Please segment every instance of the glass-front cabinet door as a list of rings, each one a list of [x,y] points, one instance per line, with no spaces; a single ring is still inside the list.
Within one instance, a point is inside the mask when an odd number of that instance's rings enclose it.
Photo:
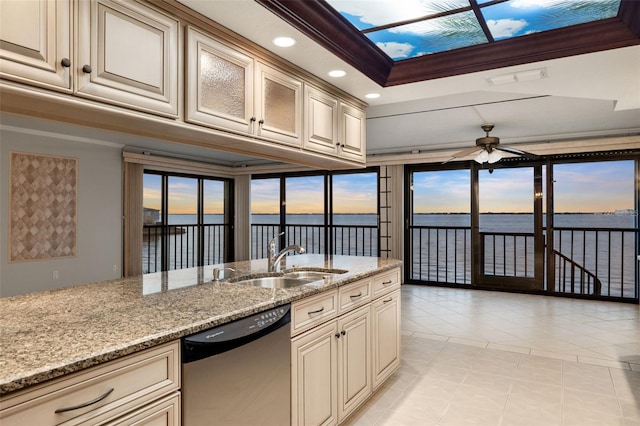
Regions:
[[[261,63],[257,63],[256,82],[256,116],[258,120],[258,126],[257,135],[266,138],[275,140],[293,145],[302,145],[302,81],[290,75]]]
[[[252,58],[190,27],[188,31],[187,41],[188,45],[187,88],[187,121],[203,125],[217,127],[250,134],[254,132],[255,118],[253,114],[253,66],[254,62]]]

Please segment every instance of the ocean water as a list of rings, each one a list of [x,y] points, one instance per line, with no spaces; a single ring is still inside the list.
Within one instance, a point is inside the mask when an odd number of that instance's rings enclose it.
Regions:
[[[574,260],[588,270],[595,273],[603,283],[603,293],[617,297],[637,297],[636,277],[638,240],[636,215],[592,214],[556,214],[554,218],[554,248]],[[440,241],[423,239],[420,244],[414,242],[412,267],[414,279],[434,281],[434,273],[439,277],[435,281],[450,281],[464,283],[470,278],[470,232],[449,230]],[[335,229],[335,254],[378,255],[377,214],[340,214],[333,217]],[[520,241],[505,239],[503,244],[498,240],[492,240],[492,258],[485,261],[485,271],[496,267],[495,275],[533,276],[533,249],[532,238],[525,244],[523,237]],[[323,224],[324,216],[320,214],[287,214],[288,233],[286,243],[301,243],[309,253],[323,253],[325,248]],[[193,252],[197,246],[195,235],[188,226],[197,224],[196,215],[169,215],[169,225],[184,226],[187,232],[171,236],[171,261],[194,267]],[[480,233],[534,233],[533,214],[506,214],[481,214],[480,219]],[[279,218],[278,214],[253,214],[252,219],[252,258],[266,257],[266,243],[277,233]],[[413,227],[470,227],[470,214],[414,214]],[[208,264],[223,262],[219,255],[223,248],[214,246],[214,239],[224,237],[219,225],[205,232],[205,237],[212,245]],[[145,241],[143,257],[146,269],[153,272],[154,259],[159,259],[159,250],[152,239]],[[205,215],[205,223],[218,225],[223,223],[223,215]],[[446,256],[455,257],[458,265],[442,261]],[[454,252],[452,241],[456,243],[458,254]],[[357,252],[349,252],[357,242]],[[582,231],[574,231],[564,228],[577,228]],[[496,259],[498,266],[491,264]],[[370,229],[357,226],[374,227]]]

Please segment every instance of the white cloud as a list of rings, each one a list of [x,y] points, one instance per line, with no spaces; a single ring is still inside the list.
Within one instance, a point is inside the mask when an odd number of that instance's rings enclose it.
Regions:
[[[566,2],[566,0],[513,0],[510,4],[511,7],[518,8],[523,8],[542,7],[547,8],[552,7],[558,4]]]
[[[360,17],[361,20],[373,26],[377,26],[393,22],[401,21],[425,15],[436,13],[441,11],[437,6],[440,1],[428,0],[403,0],[400,2],[395,2],[390,6],[390,2],[377,0],[327,0],[330,5],[341,12]],[[460,3],[461,7],[469,4],[459,0],[453,3]]]
[[[487,24],[493,36],[497,38],[507,37],[511,37],[523,28],[529,24],[523,19],[518,20],[508,19],[501,19],[499,20],[487,20]]]
[[[386,42],[386,43],[379,42],[375,44],[384,52],[389,56],[393,58],[404,58],[409,57],[410,53],[415,47],[409,43]]]

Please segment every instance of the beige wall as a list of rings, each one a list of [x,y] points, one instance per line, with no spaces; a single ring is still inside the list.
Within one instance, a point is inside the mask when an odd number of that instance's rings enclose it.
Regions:
[[[122,159],[120,146],[91,139],[69,137],[53,125],[51,132],[36,131],[26,126],[16,126],[13,121],[8,126],[0,113],[0,297],[6,297],[25,293],[112,279],[120,277],[122,269],[122,194]],[[8,263],[9,207],[9,154],[14,151],[78,158],[77,227],[77,257],[12,263]],[[58,271],[58,279],[53,279],[53,271]]]

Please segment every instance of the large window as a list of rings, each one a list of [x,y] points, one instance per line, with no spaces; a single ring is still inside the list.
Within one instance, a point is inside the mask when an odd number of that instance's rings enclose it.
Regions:
[[[329,172],[305,174],[290,174],[254,176],[251,186],[251,207],[252,239],[251,258],[262,258],[267,256],[266,248],[268,241],[282,232],[286,233],[280,240],[280,244],[301,244],[308,253],[379,256],[378,197],[378,169],[367,169],[362,171],[352,172]]]
[[[144,223],[142,260],[144,273],[177,269],[214,264],[230,261],[233,252],[232,241],[232,218],[231,181],[227,180],[147,171],[143,177],[143,193]]]
[[[406,230],[405,249],[406,281],[411,282],[557,294],[612,300],[637,301],[640,293],[639,276],[640,231],[638,225],[638,208],[640,201],[640,166],[637,154],[626,153],[559,155],[537,161],[514,159],[505,160],[489,168],[470,163],[446,166],[428,165],[412,165],[406,167]]]

